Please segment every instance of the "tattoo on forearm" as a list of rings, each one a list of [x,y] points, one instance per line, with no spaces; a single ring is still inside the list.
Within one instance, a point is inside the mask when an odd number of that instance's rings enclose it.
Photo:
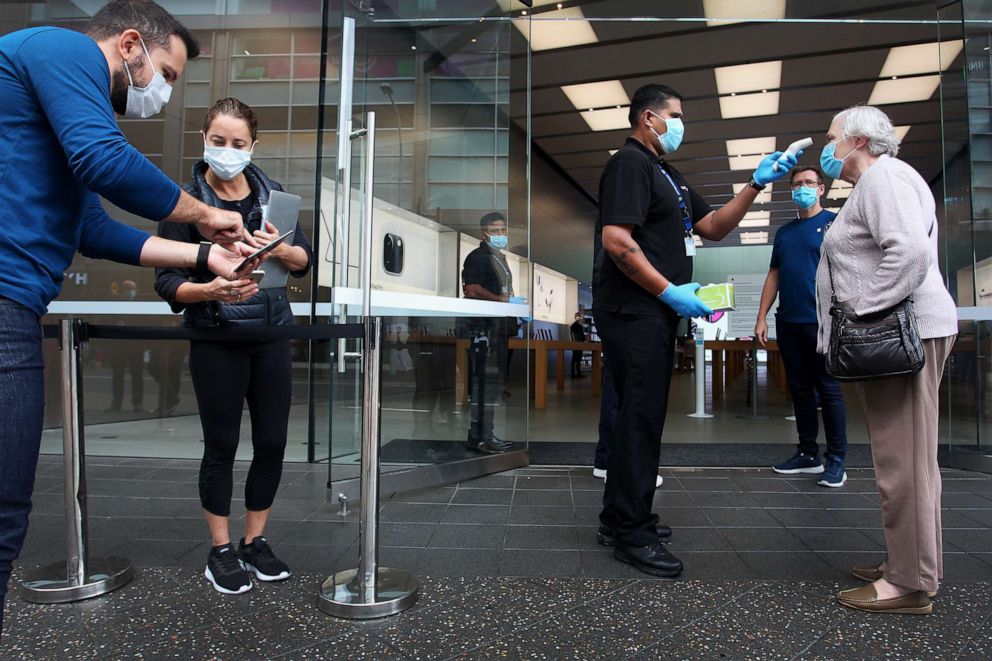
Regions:
[[[627,261],[628,257],[640,252],[637,247],[632,247],[612,259],[613,261],[622,272],[629,277],[632,277],[638,273],[638,269],[632,264]]]

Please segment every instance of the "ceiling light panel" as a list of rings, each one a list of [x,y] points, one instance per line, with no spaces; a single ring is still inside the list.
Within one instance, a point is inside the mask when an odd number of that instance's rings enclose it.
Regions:
[[[721,115],[722,119],[726,119],[779,114],[779,92],[760,93],[731,96],[723,96],[719,97]]]
[[[826,197],[833,200],[840,199],[848,198],[854,187],[849,183],[839,179],[834,179],[828,192]]]
[[[756,155],[742,156],[732,156],[728,158],[730,170],[753,170],[757,168],[763,157],[760,153]]]
[[[726,140],[726,148],[728,156],[738,156],[760,154],[768,154],[775,151],[776,140],[775,136],[766,137]]]
[[[750,92],[780,88],[782,60],[715,68],[714,72],[718,93],[722,95],[735,93]]]
[[[868,101],[868,105],[880,105],[924,101],[929,100],[940,85],[940,75],[932,75],[907,78],[877,80]]]
[[[627,106],[630,102],[628,95],[619,80],[612,80],[590,83],[562,86],[561,90],[576,109],[581,110],[614,106]]]
[[[754,203],[757,204],[768,203],[772,201],[772,189],[773,185],[769,184],[765,189],[757,194]],[[741,183],[739,184],[733,184],[733,190],[735,196],[741,192],[747,185],[746,183]]]
[[[532,51],[542,51],[598,42],[599,40],[589,21],[585,17],[581,9],[577,7],[571,7],[541,13],[532,19],[516,19],[512,21],[517,28],[529,41]]]
[[[781,19],[785,17],[786,5],[786,0],[749,0],[746,4],[738,0],[703,0],[704,15],[708,26],[714,26],[742,22],[747,19]]]
[[[613,108],[598,110],[589,110],[579,113],[592,131],[601,131],[625,129],[629,129],[630,125],[628,119],[629,108],[624,107],[620,108]]]
[[[908,76],[929,73],[934,73],[946,70],[962,50],[964,43],[960,40],[955,41],[937,42],[896,47],[890,49],[885,62],[879,75],[880,78],[890,78],[894,76]]]
[[[741,245],[751,245],[768,244],[768,231],[760,231],[758,232],[744,232],[740,234]]]
[[[896,135],[900,142],[904,140],[908,132],[912,127],[908,125],[903,126],[894,126]]]
[[[616,154],[619,150],[617,149],[613,149],[609,150],[610,157]]]
[[[753,211],[745,214],[738,226],[744,228],[759,227],[768,227],[770,224],[770,211]],[[766,241],[767,239],[767,232],[766,234]]]

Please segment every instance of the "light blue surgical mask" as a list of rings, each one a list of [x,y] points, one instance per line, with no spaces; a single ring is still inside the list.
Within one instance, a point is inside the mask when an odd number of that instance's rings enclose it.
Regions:
[[[252,151],[226,147],[218,147],[205,145],[203,158],[215,175],[221,179],[227,181],[234,179],[251,163]]]
[[[845,139],[846,137],[840,140],[826,144],[821,152],[820,161],[821,168],[826,175],[834,179],[840,178],[844,162],[856,149],[851,151],[842,159],[836,158],[835,153],[836,144]]]
[[[148,118],[158,114],[171,98],[172,88],[152,62],[150,55],[142,39],[139,39],[148,65],[153,70],[153,77],[145,87],[136,87],[125,59],[124,65],[129,81],[125,117],[130,118]]]
[[[487,241],[490,247],[496,250],[502,250],[507,248],[508,242],[508,236],[504,235],[497,235],[493,236],[489,236]]]
[[[817,189],[804,186],[800,186],[800,187],[792,191],[792,198],[794,203],[801,209],[809,209],[817,202],[819,195],[818,197]]]
[[[658,140],[664,154],[670,154],[676,151],[681,144],[685,132],[684,125],[681,118],[666,118],[662,117],[656,113],[649,111],[648,112],[666,123],[666,132],[663,134],[658,134],[649,124],[649,128]]]

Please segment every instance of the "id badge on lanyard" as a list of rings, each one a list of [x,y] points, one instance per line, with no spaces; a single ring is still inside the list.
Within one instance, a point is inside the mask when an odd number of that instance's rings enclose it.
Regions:
[[[659,168],[672,187],[677,196],[681,218],[685,231],[684,238],[685,252],[686,256],[693,257],[696,255],[696,248],[695,241],[692,230],[692,224],[688,209],[683,196],[679,188],[670,175],[659,162]]]

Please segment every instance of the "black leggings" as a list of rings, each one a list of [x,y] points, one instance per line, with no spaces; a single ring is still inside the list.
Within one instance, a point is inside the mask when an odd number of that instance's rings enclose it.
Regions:
[[[217,516],[229,516],[233,487],[233,465],[239,441],[243,406],[247,398],[252,426],[253,455],[245,486],[245,505],[249,511],[261,511],[271,507],[280,482],[286,444],[292,385],[291,345],[288,339],[270,342],[234,344],[192,341],[190,351],[190,370],[199,409],[205,444],[199,479],[199,491],[203,509]]]

